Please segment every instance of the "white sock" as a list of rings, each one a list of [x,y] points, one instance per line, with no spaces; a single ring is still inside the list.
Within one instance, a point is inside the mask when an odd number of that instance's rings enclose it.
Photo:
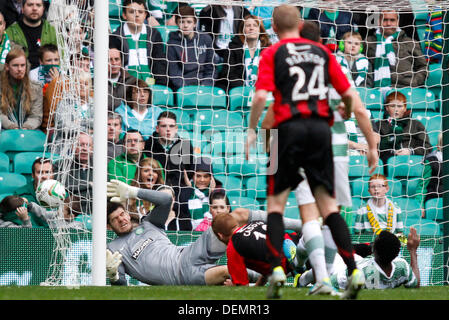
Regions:
[[[305,248],[307,249],[308,257],[316,278],[316,282],[322,281],[323,279],[328,278],[328,275],[326,267],[325,257],[324,242],[320,224],[317,220],[313,220],[308,222],[304,224],[302,229],[304,240]]]
[[[324,241],[325,247],[325,258],[327,271],[330,276],[333,272],[333,268],[335,257],[337,253],[337,247],[334,241],[330,230],[328,226],[324,225],[322,228],[322,233]]]

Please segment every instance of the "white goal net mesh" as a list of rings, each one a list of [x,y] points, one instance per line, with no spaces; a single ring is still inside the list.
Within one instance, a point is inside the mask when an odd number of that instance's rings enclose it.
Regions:
[[[66,216],[52,231],[56,243],[46,283],[54,285],[85,285],[90,283],[91,244],[92,178],[93,116],[97,113],[108,113],[108,147],[107,151],[108,179],[116,179],[145,188],[157,188],[159,184],[172,186],[176,193],[174,211],[165,225],[170,237],[179,246],[192,241],[211,216],[208,197],[211,188],[225,189],[232,209],[243,207],[255,210],[265,210],[267,157],[262,136],[249,161],[245,161],[244,144],[260,54],[264,48],[279,41],[271,25],[272,9],[281,3],[289,3],[298,7],[305,21],[313,22],[323,43],[331,50],[347,73],[370,114],[373,126],[379,134],[381,163],[376,173],[384,175],[388,182],[386,208],[375,208],[374,216],[386,224],[390,210],[386,209],[391,201],[399,230],[406,234],[412,225],[422,237],[419,253],[422,285],[441,285],[445,281],[444,268],[446,256],[443,207],[443,180],[445,176],[442,143],[439,138],[443,131],[446,84],[443,80],[445,53],[444,55],[447,1],[402,0],[368,1],[183,1],[135,1],[124,7],[122,0],[109,0],[109,47],[108,94],[108,105],[94,108],[93,93],[94,38],[95,16],[93,0],[52,0],[46,19],[56,28],[60,57],[60,77],[46,86],[49,98],[45,130],[47,134],[46,156],[52,159],[56,178],[65,185],[70,197],[70,217]],[[352,204],[341,208],[355,241],[372,241],[373,228],[366,205],[374,194],[368,183],[369,176],[364,153],[366,146],[355,119],[351,118],[341,127],[347,142],[334,148],[334,155],[342,156],[349,164],[349,176]],[[196,16],[192,36],[180,31],[176,14],[185,6],[191,7]],[[151,211],[151,203],[125,203],[136,224]],[[293,192],[284,211],[288,217],[300,217]],[[248,32],[250,23],[256,23],[256,31]],[[396,22],[391,9],[400,13]],[[406,106],[400,116],[393,113]],[[172,137],[169,132],[177,129],[177,134]],[[394,25],[386,25],[383,18]]]

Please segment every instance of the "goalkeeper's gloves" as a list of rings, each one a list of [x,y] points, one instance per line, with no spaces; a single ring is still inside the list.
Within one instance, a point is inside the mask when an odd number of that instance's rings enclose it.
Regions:
[[[122,261],[122,259],[121,261],[122,255],[117,251],[113,253],[109,250],[107,250],[106,253],[106,273],[107,277],[112,281],[110,282],[115,282],[119,280],[118,268]]]
[[[111,197],[110,201],[112,202],[116,202],[120,203],[124,201],[124,200],[137,198],[137,195],[139,188],[131,186],[121,181],[117,180],[111,180],[111,181],[107,183],[107,197]]]

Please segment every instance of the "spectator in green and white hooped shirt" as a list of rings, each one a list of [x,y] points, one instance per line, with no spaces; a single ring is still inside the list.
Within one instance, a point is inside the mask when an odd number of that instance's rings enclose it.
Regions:
[[[0,68],[2,68],[5,62],[6,57],[9,52],[11,49],[11,43],[9,39],[9,37],[5,31],[6,29],[6,24],[5,19],[1,11],[0,13]]]

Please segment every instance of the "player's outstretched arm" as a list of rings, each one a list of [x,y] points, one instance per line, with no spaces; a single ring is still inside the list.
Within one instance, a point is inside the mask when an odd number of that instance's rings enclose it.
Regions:
[[[369,173],[372,174],[377,167],[378,163],[378,159],[377,140],[372,128],[370,120],[367,114],[366,109],[363,104],[356,90],[352,88],[350,88],[344,92],[342,96],[343,101],[348,110],[352,110],[359,125],[361,131],[365,137],[367,141],[368,145],[367,158],[370,169]]]
[[[411,227],[410,226],[410,230],[407,241],[407,247],[409,251],[410,255],[410,264],[412,268],[412,270],[417,280],[417,288],[419,288],[420,284],[420,276],[418,264],[417,253],[417,249],[419,246],[420,242],[420,238],[415,228]]]

